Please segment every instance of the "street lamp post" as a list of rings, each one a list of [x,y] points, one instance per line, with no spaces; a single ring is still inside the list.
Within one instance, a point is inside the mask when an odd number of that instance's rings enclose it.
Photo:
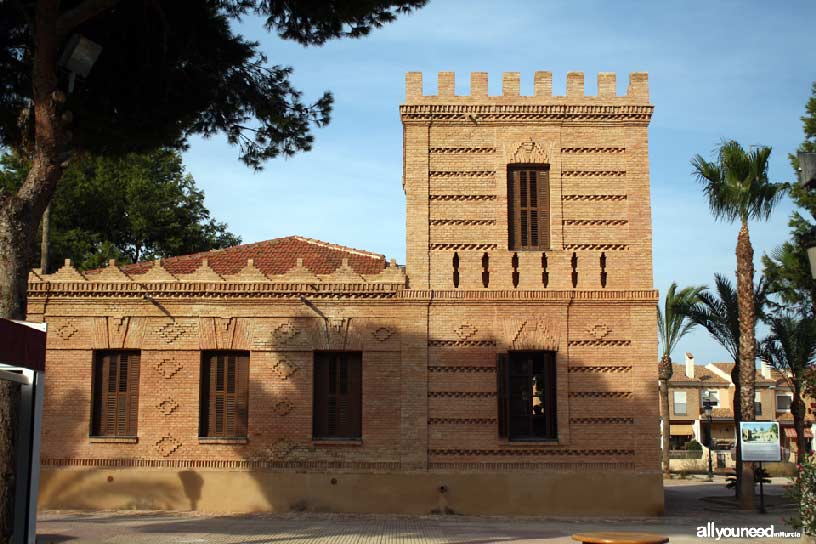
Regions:
[[[708,460],[708,480],[713,481],[712,447],[713,441],[712,416],[711,401],[705,400],[703,410],[705,415],[708,420]]]
[[[816,153],[810,152],[799,152],[797,156],[799,164],[799,179],[801,186],[810,191],[816,190]],[[807,252],[812,278],[816,280],[816,230],[803,237],[802,243]]]

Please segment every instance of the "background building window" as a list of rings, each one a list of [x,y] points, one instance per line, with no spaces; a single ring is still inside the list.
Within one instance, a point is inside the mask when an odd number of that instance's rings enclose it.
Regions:
[[[759,391],[755,391],[755,402],[754,400],[755,414],[756,416],[760,416],[762,415],[762,411],[761,394]]]
[[[362,354],[358,352],[315,352],[314,383],[313,438],[318,439],[361,439],[362,433]]]
[[[674,401],[674,411],[675,415],[687,415],[686,400],[686,391],[676,391],[673,393]]]
[[[249,354],[245,352],[204,352],[202,355],[200,401],[200,437],[243,438],[247,437],[249,366]]]
[[[776,410],[778,412],[789,412],[791,405],[792,401],[792,397],[788,395],[777,395],[776,400],[776,405],[777,403]]]
[[[92,436],[110,436],[133,437],[137,435],[140,353],[133,351],[106,351],[95,353],[92,381],[92,413],[91,432]]]
[[[513,165],[508,168],[508,227],[509,249],[514,250],[544,250],[549,249],[550,240],[549,225],[549,165],[538,166],[528,165],[519,166]]]
[[[499,435],[513,440],[557,440],[555,352],[541,352],[511,352],[507,354],[499,354],[497,361],[497,384]]]

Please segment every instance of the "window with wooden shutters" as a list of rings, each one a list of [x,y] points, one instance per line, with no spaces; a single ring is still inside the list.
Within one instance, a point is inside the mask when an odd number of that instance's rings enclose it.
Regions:
[[[358,352],[315,352],[314,383],[313,438],[318,439],[360,439],[362,435],[362,354]]]
[[[497,360],[497,376],[498,420],[499,436],[513,440],[557,440],[556,381],[555,352],[538,352],[511,352],[507,354],[499,354]]]
[[[106,436],[133,437],[137,436],[140,354],[134,351],[104,351],[95,354],[92,384],[93,405],[91,430],[92,436]]]
[[[248,413],[249,354],[245,352],[204,352],[201,368],[200,436],[205,437],[232,438],[243,438],[247,436]]]
[[[550,218],[549,207],[549,165],[513,165],[508,168],[508,230],[509,250],[549,250],[550,242],[549,222]]]

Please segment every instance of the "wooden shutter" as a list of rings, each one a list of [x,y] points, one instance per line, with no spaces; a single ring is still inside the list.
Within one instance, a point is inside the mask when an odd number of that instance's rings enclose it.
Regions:
[[[546,435],[551,438],[557,438],[557,410],[556,397],[557,393],[556,380],[556,354],[553,352],[548,352],[544,354],[546,374],[546,391],[544,412],[547,416]]]
[[[127,414],[126,418],[127,424],[127,428],[125,432],[128,436],[137,436],[139,393],[140,359],[140,353],[132,353],[121,355],[128,358],[127,389]]]
[[[137,435],[140,355],[136,352],[103,352],[98,354],[95,362],[93,394],[94,415],[92,425],[92,434],[99,436],[133,436]]]
[[[508,237],[510,249],[549,249],[549,171],[542,168],[514,168],[509,171],[508,180]]]
[[[497,392],[497,409],[498,431],[499,437],[507,438],[508,434],[508,357],[508,353],[499,353],[497,356],[496,366]]]
[[[249,358],[248,354],[240,354],[235,357],[237,365],[236,370],[235,412],[235,436],[240,437],[246,437],[248,434],[248,408],[249,376]]]
[[[313,429],[315,438],[336,438],[341,439],[358,438],[362,437],[362,374],[361,353],[315,353],[314,391],[314,412]]]
[[[216,437],[243,437],[247,436],[248,408],[249,357],[246,353],[214,353],[205,354],[205,367],[201,371],[206,374],[206,387],[202,388],[202,403],[206,403],[207,409],[206,417],[202,417],[202,422],[206,422],[205,436]]]

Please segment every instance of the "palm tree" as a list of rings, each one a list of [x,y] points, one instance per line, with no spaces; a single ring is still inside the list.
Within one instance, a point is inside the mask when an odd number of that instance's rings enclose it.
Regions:
[[[793,401],[791,406],[797,438],[797,463],[802,464],[805,460],[806,441],[804,428],[806,408],[802,396],[809,375],[816,363],[816,322],[807,317],[790,314],[772,317],[767,320],[772,333],[760,345],[760,358],[781,372],[793,390]]]
[[[663,348],[663,354],[659,364],[660,396],[663,437],[662,460],[662,468],[664,473],[668,474],[670,470],[669,463],[670,422],[669,399],[669,382],[673,373],[671,353],[681,338],[687,334],[695,325],[688,317],[691,310],[697,302],[699,293],[704,290],[705,286],[686,287],[678,291],[677,282],[673,282],[666,293],[663,311],[658,305],[658,328],[659,338]]]
[[[735,363],[731,373],[731,380],[735,387],[733,402],[733,409],[735,428],[739,430],[739,423],[741,416],[739,366],[740,357],[739,342],[739,318],[737,293],[731,281],[723,275],[715,273],[715,292],[703,291],[699,296],[699,302],[692,309],[690,313],[690,319],[707,330],[713,339],[723,347]],[[767,299],[767,288],[766,283],[762,277],[754,290],[754,306],[756,316],[762,317]],[[741,479],[742,463],[740,445],[741,435],[737,431],[737,446],[736,450],[737,480]],[[739,483],[735,488],[737,496],[741,495]]]
[[[736,141],[724,141],[720,146],[716,162],[709,162],[697,154],[692,160],[693,172],[703,185],[710,209],[716,219],[722,219],[732,222],[739,219],[741,225],[738,236],[736,250],[737,264],[736,268],[739,335],[739,373],[741,413],[743,420],[753,421],[754,417],[754,398],[756,343],[754,330],[755,326],[753,249],[750,241],[748,219],[767,220],[786,189],[786,184],[770,182],[767,175],[768,161],[771,151],[769,147],[759,146],[747,152]],[[743,464],[742,471],[740,502],[742,507],[753,508],[753,471],[749,464]]]

